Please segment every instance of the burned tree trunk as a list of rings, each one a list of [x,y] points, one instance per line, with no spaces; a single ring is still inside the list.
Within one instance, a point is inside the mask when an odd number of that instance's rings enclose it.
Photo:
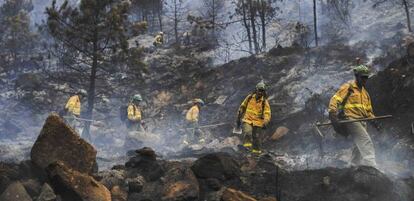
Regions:
[[[248,39],[249,47],[249,52],[252,53],[252,41],[250,27],[248,22],[247,19],[246,3],[242,0],[242,5],[240,6],[242,6],[243,22],[244,26],[246,30]]]
[[[412,32],[411,25],[411,21],[410,17],[409,6],[407,0],[402,0],[403,2],[404,7],[405,9],[407,20],[407,27],[409,32]]]
[[[318,35],[317,31],[318,33],[317,26],[317,15],[316,4],[316,0],[313,0],[313,5],[314,21],[314,29],[315,41],[315,45],[318,46]]]
[[[253,0],[249,0],[250,19],[250,22],[252,30],[253,37],[253,41],[255,52],[255,54],[259,53],[258,39],[257,37],[256,24],[255,20],[256,12],[255,6],[253,4]]]

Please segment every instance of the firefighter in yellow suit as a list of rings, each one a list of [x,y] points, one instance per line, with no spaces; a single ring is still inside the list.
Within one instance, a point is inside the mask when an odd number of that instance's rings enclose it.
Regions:
[[[189,136],[187,141],[183,142],[187,144],[190,142],[194,142],[193,143],[197,141],[201,143],[205,142],[205,140],[202,132],[199,127],[199,120],[200,108],[204,105],[204,101],[201,99],[197,98],[192,100],[192,107],[188,110],[186,114],[186,118],[187,124],[189,128],[188,129]]]
[[[155,36],[153,44],[155,47],[159,47],[163,45],[164,43],[164,33],[162,32],[160,32]]]
[[[238,113],[238,124],[243,123],[242,127],[243,139],[243,146],[251,151],[252,153],[257,154],[261,154],[261,143],[260,136],[263,129],[269,124],[271,117],[271,110],[270,105],[267,99],[265,82],[261,81],[256,86],[256,90],[252,93],[247,96],[242,103],[239,108]]]
[[[81,89],[74,95],[69,98],[64,108],[66,116],[66,120],[71,127],[76,130],[79,125],[78,126],[79,123],[76,119],[76,118],[80,118],[81,112],[81,100],[85,97],[87,93],[85,90]]]
[[[142,131],[142,123],[143,125],[142,118],[142,113],[141,109],[139,105],[142,100],[142,96],[139,94],[137,94],[133,96],[132,99],[128,105],[127,112],[128,122],[127,127],[128,127],[130,131]]]
[[[371,118],[375,117],[373,111],[370,97],[365,87],[367,81],[369,77],[369,68],[364,65],[359,65],[353,69],[355,77],[355,80],[349,82],[342,85],[340,88],[331,99],[329,105],[329,117],[336,132],[346,136],[351,136],[354,142],[355,146],[352,153],[351,165],[355,166],[362,165],[376,167],[375,154],[374,146],[366,127],[366,122],[358,122],[343,124],[339,124],[338,121],[344,119],[352,119]],[[377,128],[381,128],[377,121],[372,124]]]

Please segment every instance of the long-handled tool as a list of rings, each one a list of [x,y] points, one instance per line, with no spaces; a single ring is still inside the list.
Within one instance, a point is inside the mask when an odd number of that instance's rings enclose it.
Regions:
[[[331,122],[325,123],[321,123],[317,122],[314,124],[314,128],[317,134],[320,136],[319,141],[319,145],[321,158],[323,158],[324,154],[323,145],[324,134],[320,131],[319,127],[324,126],[328,126],[334,124]],[[392,118],[392,115],[385,115],[383,116],[379,116],[372,118],[353,119],[349,120],[343,120],[338,122],[338,124],[343,124],[357,122],[367,121],[378,120],[383,119]]]
[[[217,123],[219,124],[215,124],[205,125],[197,127],[197,129],[211,128],[220,126],[225,125],[231,124],[229,123]],[[182,129],[179,130],[194,129],[196,128],[194,128],[184,128]]]
[[[339,124],[351,123],[356,122],[368,121],[384,119],[391,118],[394,116],[390,115],[385,115],[383,116],[379,116],[371,118],[367,118],[357,119],[346,120],[338,121]],[[317,122],[316,125],[316,126],[320,127],[318,126],[325,126],[332,125],[332,122],[325,123],[321,123]]]
[[[83,121],[95,123],[100,123],[100,121],[89,119],[80,118],[75,116],[65,116],[62,118],[69,119],[74,119],[79,121]]]
[[[394,117],[391,115],[385,115],[383,116],[379,116],[371,118],[354,119],[338,121],[337,123],[339,124],[343,124],[356,122],[369,121],[377,120],[390,118]],[[324,123],[316,122],[314,127],[317,133],[322,137],[325,137],[319,129],[319,127],[324,126],[328,126],[334,124],[331,122]]]

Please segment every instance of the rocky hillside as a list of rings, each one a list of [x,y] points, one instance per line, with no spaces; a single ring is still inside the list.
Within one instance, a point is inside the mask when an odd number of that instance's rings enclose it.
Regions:
[[[31,150],[31,156],[29,160],[16,164],[0,163],[0,201],[29,201],[33,200],[50,201],[54,200],[69,201],[77,200],[104,201],[125,201],[144,200],[157,201],[161,200],[170,201],[198,200],[221,201],[267,201],[284,200],[288,201],[303,200],[351,200],[355,201],[364,200],[391,200],[408,201],[414,199],[413,184],[412,179],[396,179],[385,175],[376,169],[368,167],[348,168],[343,169],[333,168],[327,168],[316,170],[288,171],[276,165],[273,157],[267,154],[257,157],[244,154],[232,154],[221,152],[207,154],[195,160],[171,161],[160,159],[152,149],[146,147],[135,151],[125,164],[119,164],[108,170],[98,172],[95,165],[96,150],[88,143],[81,139],[71,128],[67,126],[59,116],[53,114],[48,117],[36,142]]]

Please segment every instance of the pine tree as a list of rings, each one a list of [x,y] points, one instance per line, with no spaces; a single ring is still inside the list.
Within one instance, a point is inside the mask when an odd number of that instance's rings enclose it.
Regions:
[[[130,5],[128,1],[118,0],[81,0],[78,7],[72,7],[66,0],[58,9],[54,0],[51,6],[45,10],[48,16],[47,20],[49,31],[56,41],[56,50],[62,53],[60,59],[62,65],[78,73],[83,77],[79,80],[88,80],[87,95],[87,109],[84,114],[85,118],[92,119],[96,93],[96,80],[112,70],[111,60],[116,52],[125,52],[128,47],[127,39],[125,35],[128,9]],[[90,128],[90,122],[86,122],[83,134],[86,138],[90,140],[89,130]]]
[[[30,17],[28,13],[33,9],[32,1],[22,0],[7,0],[0,8],[0,66],[2,66],[6,72],[11,73],[12,71],[17,72],[21,70],[20,66],[24,62],[30,60],[33,48],[35,47],[35,42],[36,34],[30,30]]]

